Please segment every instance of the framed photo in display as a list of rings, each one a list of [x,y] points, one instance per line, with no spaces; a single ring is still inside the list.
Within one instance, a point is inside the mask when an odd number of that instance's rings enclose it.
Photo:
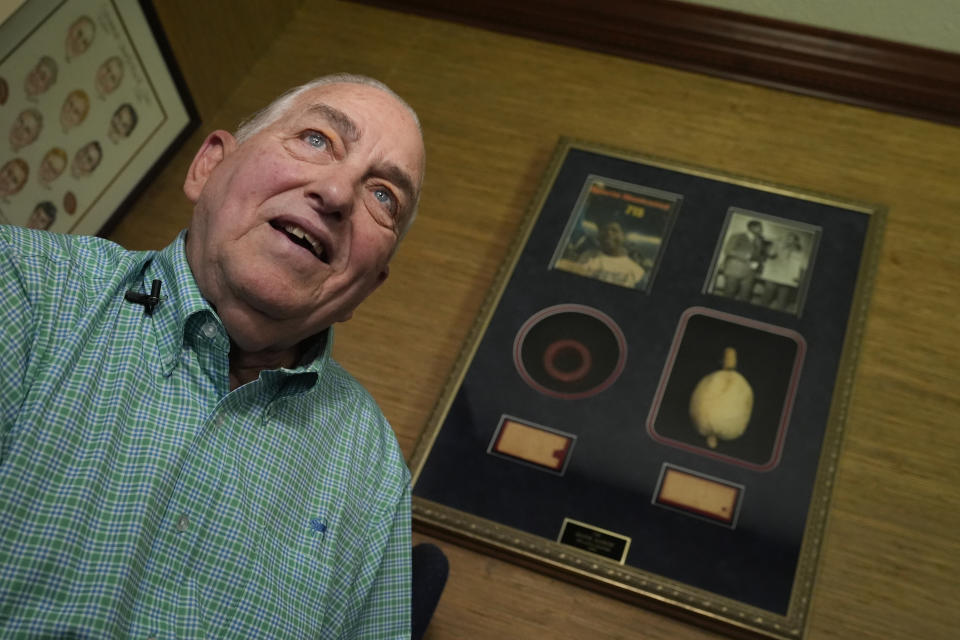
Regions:
[[[0,143],[0,222],[65,233],[93,234],[106,232],[162,163],[200,122],[148,0],[122,2],[118,0],[26,0],[0,26],[0,129],[5,137]]]
[[[560,140],[537,196],[412,458],[414,526],[557,576],[739,636],[786,639],[803,635],[845,417],[885,216],[884,208],[566,138]]]
[[[648,290],[652,282],[668,236],[673,217],[681,201],[681,196],[590,174],[586,180],[551,263],[551,268],[559,269],[626,288]]]
[[[797,315],[801,313],[818,246],[820,230],[817,226],[730,206],[723,232],[717,245],[712,269],[704,287],[705,292],[745,301]]]

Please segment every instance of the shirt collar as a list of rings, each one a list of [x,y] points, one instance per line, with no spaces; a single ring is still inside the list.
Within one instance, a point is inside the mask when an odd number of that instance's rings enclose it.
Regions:
[[[153,279],[159,279],[162,283],[160,296],[161,302],[156,308],[153,315],[158,329],[157,338],[165,376],[169,375],[179,362],[188,323],[194,315],[201,314],[220,325],[224,338],[220,347],[229,351],[229,342],[218,315],[201,293],[186,258],[185,250],[187,230],[182,230],[171,244],[155,254],[154,258],[144,271],[142,286],[144,291],[149,291]],[[308,373],[314,382],[332,356],[333,340],[333,331],[332,327],[310,339],[301,361],[293,368],[276,370],[281,376]]]

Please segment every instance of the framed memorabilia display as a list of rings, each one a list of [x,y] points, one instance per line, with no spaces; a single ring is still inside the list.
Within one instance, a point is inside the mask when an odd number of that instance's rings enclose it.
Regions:
[[[803,636],[852,380],[885,214],[882,208],[562,138],[540,190],[412,458],[415,527],[422,531],[453,539],[554,575],[739,636],[785,639]]]
[[[0,125],[4,138],[0,145],[0,222],[69,233],[92,234],[102,232],[129,203],[156,169],[196,126],[198,119],[148,2],[109,0],[26,0],[0,27]]]

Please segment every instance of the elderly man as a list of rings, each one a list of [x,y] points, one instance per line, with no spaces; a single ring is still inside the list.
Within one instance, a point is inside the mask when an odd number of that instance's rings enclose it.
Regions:
[[[392,431],[370,396],[331,359],[333,323],[343,321],[387,278],[389,260],[413,215],[423,175],[424,151],[418,121],[410,107],[377,81],[355,76],[325,77],[287,93],[233,134],[216,130],[204,140],[187,173],[183,189],[195,208],[189,229],[163,251],[134,253],[102,240],[6,228],[0,230],[0,423],[0,636],[164,638],[390,638],[410,635],[410,529],[409,476]]]

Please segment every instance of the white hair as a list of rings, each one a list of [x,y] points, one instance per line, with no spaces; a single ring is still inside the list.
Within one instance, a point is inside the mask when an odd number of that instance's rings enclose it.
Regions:
[[[268,105],[242,121],[237,128],[234,134],[237,143],[241,144],[280,119],[290,108],[299,96],[318,87],[334,84],[358,84],[373,87],[390,95],[404,107],[412,117],[422,138],[422,129],[419,118],[413,108],[401,97],[383,82],[364,75],[347,73],[337,73],[319,77],[304,84],[290,89],[282,94]],[[419,198],[419,191],[411,214],[400,233],[401,237],[406,234],[416,215]]]
[[[338,73],[319,77],[307,83],[290,89],[282,94],[267,106],[241,122],[234,134],[237,142],[241,143],[272,124],[283,115],[300,95],[318,87],[333,84],[359,84],[373,87],[390,95],[406,108],[413,118],[418,128],[422,132],[419,119],[415,111],[404,99],[382,82],[373,78],[363,75],[347,73]]]

